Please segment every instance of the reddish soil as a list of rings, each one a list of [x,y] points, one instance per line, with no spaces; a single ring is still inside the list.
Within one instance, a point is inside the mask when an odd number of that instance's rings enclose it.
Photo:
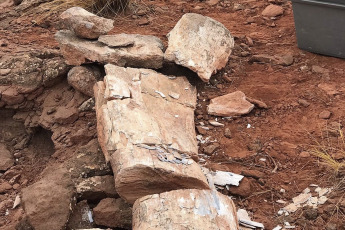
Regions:
[[[132,10],[125,15],[116,16],[114,30],[110,33],[134,33],[156,35],[167,44],[166,34],[171,30],[182,15],[189,12],[199,13],[213,18],[224,24],[235,37],[236,45],[227,67],[214,76],[208,85],[195,79],[199,94],[195,123],[203,122],[211,129],[203,134],[221,145],[211,156],[203,156],[203,143],[200,148],[200,157],[206,159],[204,166],[212,169],[241,173],[245,170],[255,170],[254,174],[259,175],[259,179],[248,177],[242,181],[239,188],[223,189],[224,193],[232,196],[237,206],[252,213],[253,219],[264,224],[266,229],[271,229],[285,221],[295,225],[297,229],[323,229],[331,223],[337,224],[337,229],[345,229],[344,209],[338,207],[343,198],[343,190],[335,190],[327,203],[319,207],[317,218],[312,220],[305,218],[305,209],[301,209],[292,215],[284,217],[277,215],[278,210],[284,206],[275,202],[281,199],[289,202],[311,184],[330,187],[338,185],[339,178],[334,177],[333,171],[322,165],[315,156],[300,157],[301,152],[310,150],[315,140],[322,141],[322,134],[328,125],[335,121],[343,125],[345,110],[344,60],[310,53],[299,49],[297,44],[291,3],[284,0],[235,0],[246,9],[235,11],[233,7],[234,1],[222,1],[213,7],[200,1],[145,0],[136,2]],[[21,17],[17,15],[1,17],[6,13],[12,12],[13,6],[0,9],[0,40],[3,44],[0,48],[0,54],[19,52],[34,48],[59,48],[54,39],[55,29],[52,24],[45,28],[31,24],[37,15],[29,15]],[[206,107],[211,99],[237,90],[243,91],[249,97],[263,101],[268,105],[268,109],[256,108],[248,115],[232,119],[217,119],[226,126],[213,128],[207,121],[216,117],[207,115]],[[287,67],[266,63],[250,63],[249,60],[254,54],[283,55],[289,53],[294,56],[294,63]],[[273,20],[264,18],[260,15],[270,1],[283,6],[284,14]],[[332,94],[317,86],[322,83],[328,84],[338,92]],[[325,110],[332,112],[330,119],[320,119],[319,114]],[[318,73],[311,71],[314,65],[327,69],[330,72]],[[25,165],[28,172],[35,168],[35,163]],[[146,12],[143,16],[134,16],[140,8]],[[150,22],[146,25],[139,26],[139,22],[145,18]],[[231,130],[231,138],[225,137],[224,133],[225,129]],[[247,36],[253,40],[253,44],[248,44]],[[25,177],[35,177],[36,172]],[[280,189],[285,189],[286,193],[281,193]],[[248,51],[248,56],[242,52]],[[70,154],[68,149],[65,154]],[[228,6],[223,2],[229,2]]]

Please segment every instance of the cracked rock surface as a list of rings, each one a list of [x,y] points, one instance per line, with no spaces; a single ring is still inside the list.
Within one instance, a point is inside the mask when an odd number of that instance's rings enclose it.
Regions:
[[[130,40],[134,40],[134,44],[130,46],[120,47],[112,47],[111,39],[111,35],[104,37],[100,40],[104,42],[83,39],[79,38],[72,32],[67,30],[56,32],[55,38],[60,44],[61,52],[65,58],[68,65],[80,65],[86,63],[91,63],[95,62],[104,63],[109,63],[121,66],[127,66],[143,68],[152,68],[157,69],[162,67],[163,61],[163,45],[160,39],[154,36],[134,35],[128,35]],[[116,40],[118,35],[114,35],[114,39]],[[111,44],[108,46],[104,43]]]
[[[186,67],[197,73],[198,75],[203,81],[208,82],[211,76],[226,65],[229,57],[234,46],[234,40],[229,31],[223,24],[211,18],[193,13],[187,13],[181,18],[173,29],[167,36],[169,41],[167,49],[165,53],[165,59],[175,62],[175,63]]]
[[[178,190],[146,196],[141,198],[136,201],[133,207],[133,230],[150,229],[161,230],[188,229],[219,230],[235,230],[239,229],[238,224],[236,210],[234,203],[230,198],[218,192],[209,190],[203,190],[188,189],[184,190]]]
[[[143,196],[175,189],[190,188],[207,189],[208,185],[206,179],[197,163],[192,160],[191,156],[197,156],[197,146],[194,127],[194,110],[196,103],[196,90],[184,76],[173,79],[152,70],[125,68],[109,64],[105,66],[106,74],[103,82],[98,82],[95,87],[98,136],[100,144],[107,160],[111,163],[114,173],[116,190],[120,196],[130,203]],[[179,95],[178,100],[170,95]]]

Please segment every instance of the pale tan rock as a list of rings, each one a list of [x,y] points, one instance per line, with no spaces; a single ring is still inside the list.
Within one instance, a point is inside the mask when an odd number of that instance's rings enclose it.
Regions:
[[[186,67],[197,73],[198,75],[203,81],[208,82],[211,76],[226,65],[229,57],[234,46],[234,40],[229,31],[224,25],[214,19],[193,13],[188,13],[181,18],[173,29],[167,36],[169,41],[168,47],[165,53],[165,58],[178,64]]]
[[[77,185],[76,186],[76,191],[80,200],[100,200],[107,197],[114,197],[112,198],[118,197],[118,195],[115,189],[115,184],[114,177],[111,175],[107,175],[103,176],[96,176],[88,178],[82,181]]]
[[[120,196],[130,203],[143,196],[181,188],[208,188],[207,181],[200,168],[194,161],[187,156],[183,157],[181,153],[191,156],[197,156],[197,145],[194,124],[194,110],[196,103],[196,90],[185,77],[169,78],[152,70],[125,68],[109,64],[105,66],[106,75],[103,82],[98,82],[95,86],[95,92],[98,136],[100,144],[107,160],[111,163],[114,173],[116,190]],[[121,94],[121,90],[117,89],[112,82],[122,82],[121,86],[128,89],[122,91],[126,93],[130,92],[130,97],[125,96],[121,99],[117,99]],[[162,97],[162,95],[169,95],[169,91],[180,95],[179,99],[168,97]]]
[[[152,68],[157,69],[162,67],[163,61],[163,49],[164,47],[160,39],[153,36],[135,35],[138,37],[132,38],[136,41],[133,46],[119,47],[110,47],[98,41],[87,40],[76,37],[71,31],[58,31],[55,36],[56,40],[60,43],[60,48],[62,53],[66,60],[66,63],[70,65],[80,65],[86,63],[98,62],[105,64],[109,63],[121,66],[127,66],[145,68]]]
[[[223,96],[217,97],[211,100],[209,106],[207,107],[208,113],[212,115],[228,117],[231,116],[242,116],[240,115],[248,114],[254,107],[254,105],[247,101],[244,93],[240,91],[237,91]]]
[[[60,18],[64,26],[65,26],[70,30],[74,32],[78,37],[92,39],[97,39],[101,35],[107,34],[113,27],[113,20],[107,19],[96,15],[91,13],[80,7],[73,7],[61,13]]]
[[[133,230],[149,229],[160,230],[187,229],[210,230],[237,230],[239,229],[236,209],[233,202],[230,198],[215,191],[207,190],[185,189],[187,190],[177,190],[143,197],[136,201],[133,207]]]
[[[284,10],[283,7],[277,5],[271,4],[267,6],[262,13],[262,16],[269,17],[275,17],[283,14]]]

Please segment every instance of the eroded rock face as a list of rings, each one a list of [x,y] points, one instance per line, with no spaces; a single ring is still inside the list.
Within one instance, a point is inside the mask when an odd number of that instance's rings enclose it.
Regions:
[[[69,67],[65,63],[63,59],[54,51],[50,50],[46,50],[41,52],[36,51],[25,53],[10,55],[5,55],[0,58],[0,104],[12,106],[23,102],[26,98],[30,99],[30,94],[33,94],[41,88],[51,86],[61,80],[68,71]]]
[[[80,7],[73,7],[60,14],[60,18],[62,22],[67,28],[75,33],[78,37],[90,39],[97,39],[101,35],[107,34],[113,27],[113,20],[107,19],[96,15],[91,13]]]
[[[229,117],[232,116],[240,116],[246,114],[248,114],[254,108],[254,104],[248,102],[244,93],[240,91],[237,91],[223,96],[217,97],[211,100],[209,105],[207,108],[209,114],[217,116]]]
[[[131,229],[132,225],[132,209],[129,204],[127,204],[124,200],[120,198],[116,199],[112,198],[108,198],[101,200],[99,204],[93,209],[94,219],[96,224],[98,225],[115,228],[120,228]]]
[[[162,67],[163,61],[163,45],[159,38],[153,36],[135,35],[127,35],[129,40],[130,41],[134,41],[134,45],[122,47],[112,47],[111,38],[112,35],[105,37],[99,41],[93,41],[82,39],[77,37],[70,31],[60,31],[56,33],[55,38],[60,44],[61,51],[65,58],[67,63],[71,65],[80,65],[86,63],[98,62],[105,64],[109,63],[121,66],[127,66],[143,68],[152,68],[157,69]],[[116,40],[118,35],[113,35]],[[111,46],[107,46],[105,43],[109,44]]]
[[[169,41],[167,49],[165,53],[165,58],[178,64],[186,67],[197,73],[198,75],[203,81],[208,82],[211,76],[226,65],[229,57],[234,46],[234,40],[227,28],[219,22],[208,17],[193,13],[188,13],[183,16],[172,30],[167,36]]]
[[[110,175],[106,175],[104,176],[98,176],[87,178],[79,183],[76,187],[76,190],[80,199],[95,200],[100,200],[107,197],[118,197],[118,195],[115,189],[114,177]]]
[[[79,91],[88,96],[93,97],[93,87],[96,82],[101,79],[101,73],[99,69],[97,67],[93,66],[78,66],[74,67],[69,71],[67,79],[69,84],[75,89]]]
[[[133,230],[150,229],[162,230],[171,229],[193,229],[212,230],[216,229],[223,230],[237,230],[239,229],[235,205],[230,198],[215,191],[207,190],[202,190],[189,189],[185,190],[177,190],[143,197],[137,200],[133,207]]]
[[[100,144],[107,160],[111,162],[114,173],[116,190],[120,196],[130,203],[143,196],[181,188],[208,188],[208,184],[200,168],[189,156],[197,156],[197,150],[194,125],[194,110],[196,103],[196,90],[185,77],[169,78],[152,70],[125,68],[109,65],[105,65],[106,75],[103,82],[98,82],[95,87],[98,136]]]

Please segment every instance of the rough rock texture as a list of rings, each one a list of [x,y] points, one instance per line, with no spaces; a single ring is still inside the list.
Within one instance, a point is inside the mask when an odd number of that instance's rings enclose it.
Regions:
[[[73,7],[60,14],[60,18],[62,22],[67,28],[75,33],[78,37],[90,39],[97,39],[101,35],[107,34],[113,27],[113,20],[107,19],[93,14],[80,7]]]
[[[132,208],[122,199],[107,198],[102,200],[101,200],[97,206],[93,209],[94,219],[96,224],[98,225],[115,228],[120,228],[131,229],[132,225]]]
[[[262,13],[263,16],[268,17],[275,17],[283,14],[284,10],[283,7],[276,5],[271,4],[267,6]]]
[[[101,73],[99,69],[97,67],[93,66],[78,66],[74,67],[69,71],[67,79],[69,84],[75,89],[91,97],[93,97],[94,96],[93,89],[94,84],[101,78]]]
[[[208,17],[193,13],[188,13],[183,16],[168,35],[168,41],[169,39],[168,47],[165,53],[165,58],[170,61],[173,61],[178,64],[186,67],[197,73],[198,75],[203,81],[208,82],[211,76],[226,65],[229,57],[234,46],[234,40],[229,31],[223,24]]]
[[[81,182],[76,186],[76,190],[78,194],[80,199],[95,200],[100,200],[107,197],[118,197],[117,193],[115,189],[114,177],[110,175],[107,175],[103,176],[98,176],[87,178]]]
[[[153,36],[135,35],[128,35],[130,41],[134,40],[135,42],[133,46],[121,47],[114,47],[112,48],[98,41],[92,41],[78,38],[70,31],[60,31],[56,33],[55,38],[60,44],[61,51],[65,58],[67,63],[71,65],[80,65],[86,63],[98,62],[104,64],[109,63],[121,66],[126,66],[148,68],[161,68],[163,63],[163,50],[164,46],[159,38]],[[112,40],[108,35],[107,40]],[[114,35],[115,39],[119,35]]]
[[[177,190],[169,192],[142,197],[136,201],[133,207],[133,230],[149,229],[162,230],[184,229],[213,230],[237,230],[239,229],[235,205],[230,198],[215,191],[207,190],[201,190],[190,189],[186,190]]]
[[[182,188],[208,188],[208,184],[200,168],[189,156],[197,156],[197,150],[194,125],[194,110],[196,103],[196,90],[185,77],[169,78],[152,70],[125,68],[109,65],[105,65],[106,75],[103,82],[98,82],[95,87],[98,136],[100,144],[107,160],[111,162],[115,177],[115,184],[117,193],[128,202],[133,203],[136,199],[146,195]],[[177,99],[169,95],[180,95]]]
[[[247,101],[244,93],[240,91],[237,91],[223,96],[217,97],[211,100],[209,105],[207,109],[209,114],[219,116],[229,117],[230,116],[240,116],[246,114],[248,114],[254,107],[254,105]]]
[[[13,157],[11,153],[6,147],[4,144],[0,143],[0,171],[5,171],[14,165],[14,161]]]
[[[68,71],[69,67],[65,64],[63,60],[56,51],[48,50],[42,51],[35,51],[11,55],[3,55],[0,59],[0,104],[11,106],[22,103],[26,99],[30,99],[36,95],[40,88],[51,86],[55,84],[62,79],[62,78]]]

